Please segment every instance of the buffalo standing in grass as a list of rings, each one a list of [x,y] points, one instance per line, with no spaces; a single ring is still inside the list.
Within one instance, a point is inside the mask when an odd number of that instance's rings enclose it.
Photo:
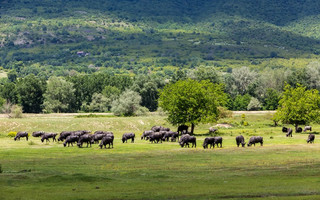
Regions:
[[[178,133],[176,132],[168,131],[167,133],[166,131],[162,139],[164,141],[169,141],[169,139],[170,137],[172,142],[173,141],[177,138],[179,138]],[[172,139],[173,138],[175,139]]]
[[[82,147],[84,142],[88,143],[87,144],[87,148],[88,147],[90,143],[90,148],[94,142],[93,135],[87,134],[84,135],[80,136],[79,140],[78,141],[77,145],[80,149]]]
[[[159,141],[162,143],[163,134],[159,132],[156,132],[151,134],[147,137],[147,141],[148,140],[152,143],[159,143]]]
[[[58,141],[64,141],[68,136],[72,135],[75,131],[65,131],[61,132],[58,138]]]
[[[179,133],[177,134],[182,134],[180,135],[187,133],[188,133],[188,128],[190,128],[186,125],[180,125],[178,128],[177,132]]]
[[[99,145],[102,150],[103,145],[106,149],[106,145],[108,144],[109,145],[109,149],[111,144],[113,149],[113,143],[114,137],[108,136],[104,136],[106,137],[103,137]]]
[[[204,139],[203,147],[204,149],[208,148],[208,146],[209,144],[211,149],[214,145],[215,139],[214,137],[213,137],[208,137]]]
[[[307,141],[307,143],[311,143],[309,144],[314,143],[315,135],[313,134],[309,134]]]
[[[171,138],[171,142],[175,142],[178,138],[179,141],[179,133],[177,132],[173,132]]]
[[[154,132],[159,132],[161,130],[161,126],[154,126],[150,129]]]
[[[74,142],[75,143],[79,140],[79,136],[75,135],[71,135],[67,137],[63,145],[64,145],[65,148],[68,143],[68,148],[71,143],[72,147]]]
[[[50,143],[49,138],[51,138],[53,139],[53,141],[57,141],[56,140],[57,133],[46,133],[42,135],[41,142],[44,142],[45,139],[48,143],[49,141]]]
[[[179,143],[181,147],[188,146],[189,149],[189,143],[190,143],[193,145],[191,146],[196,148],[196,137],[192,136],[188,135],[190,134],[186,134],[182,136],[181,137]]]
[[[294,131],[290,128],[287,129],[286,137],[292,137],[292,132]]]
[[[262,147],[263,145],[263,137],[259,136],[254,136],[250,138],[248,144],[247,143],[248,148],[250,145],[251,147],[253,143],[254,147],[256,143],[260,143]]]
[[[219,129],[216,129],[212,127],[209,128],[209,133],[212,134],[213,134]]]
[[[27,142],[28,141],[28,137],[29,137],[27,132],[18,132],[14,138],[15,142],[16,140],[20,140],[21,137],[26,137]]]
[[[40,137],[46,133],[43,131],[36,131],[32,133],[32,136],[35,137]]]
[[[154,131],[150,130],[146,130],[148,131],[144,131],[141,137],[141,141],[143,139],[146,139],[149,135],[154,133]]]
[[[219,147],[218,143],[219,145],[220,143],[220,148],[222,148],[222,141],[223,141],[222,137],[218,136],[219,137],[214,137],[214,143],[213,148],[214,148],[216,144],[218,148]]]
[[[240,135],[236,137],[236,141],[237,147],[239,147],[241,143],[242,147],[245,147],[245,143],[246,145],[244,137],[241,135]]]
[[[300,133],[304,130],[300,127],[296,128],[296,133]]]
[[[283,133],[287,133],[288,132],[288,128],[287,127],[283,127],[282,130]]]
[[[127,142],[128,139],[131,139],[131,142],[134,143],[135,135],[134,133],[124,133],[122,137],[122,142],[124,142],[122,143]]]
[[[312,131],[312,127],[310,126],[305,126],[304,131],[305,133],[307,130]]]

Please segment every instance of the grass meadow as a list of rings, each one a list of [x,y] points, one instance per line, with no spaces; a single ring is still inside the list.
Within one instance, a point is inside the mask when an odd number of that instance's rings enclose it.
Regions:
[[[126,118],[109,116],[93,118],[77,118],[72,115],[28,115],[21,119],[0,118],[0,200],[30,199],[100,199],[301,199],[320,199],[320,144],[317,134],[314,144],[306,144],[308,133],[294,134],[292,138],[286,138],[280,127],[272,127],[271,113],[246,113],[246,121],[250,124],[244,127],[239,124],[242,119],[240,114],[236,114],[231,118],[220,120],[219,123],[229,123],[235,125],[231,128],[219,128],[218,134],[223,137],[223,148],[203,149],[201,144],[208,133],[208,128],[215,124],[203,124],[196,126],[197,148],[181,148],[177,142],[167,142],[155,144],[139,139],[142,132],[149,129],[155,124],[177,129],[166,122],[164,116],[154,115],[143,117],[136,117]],[[115,133],[114,149],[99,149],[96,143],[91,148],[63,147],[61,142],[41,143],[40,138],[30,137],[28,142],[23,138],[18,142],[7,136],[10,131],[27,131],[31,133],[38,130],[59,133],[64,130],[80,130],[82,129],[94,131],[99,130],[109,130]],[[244,135],[247,142],[252,135],[264,136],[264,146],[240,148],[236,147],[235,136],[240,134]],[[135,143],[129,143],[122,144],[121,135],[126,132],[133,132],[137,135]],[[320,125],[312,124],[315,135],[320,129]]]

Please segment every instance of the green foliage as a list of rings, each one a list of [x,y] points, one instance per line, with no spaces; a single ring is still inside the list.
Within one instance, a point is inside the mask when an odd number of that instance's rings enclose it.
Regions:
[[[73,87],[73,83],[69,82],[68,82],[62,78],[58,77],[50,77],[48,81],[46,91],[43,96],[44,96],[44,103],[43,103],[45,111],[50,113],[53,112],[57,113],[64,112],[73,112],[75,111],[72,106],[75,102],[75,98],[74,94],[75,90]]]
[[[243,111],[247,110],[247,109],[252,97],[248,94],[244,94],[246,95],[237,95],[233,102],[233,110]]]
[[[178,81],[175,83],[165,86],[160,95],[159,101],[159,105],[164,111],[168,112],[168,121],[174,125],[185,124],[194,126],[201,122],[216,122],[219,118],[219,113],[218,106],[224,106],[226,102],[226,96],[223,91],[223,87],[218,84],[214,84],[209,81],[198,81],[189,79],[184,81]]]
[[[251,97],[251,99],[247,107],[247,110],[260,110],[262,106],[258,99],[253,97]]]
[[[96,93],[94,95],[93,93],[92,101],[89,106],[89,111],[94,112],[106,112],[110,110],[111,106],[111,100],[103,95],[104,94]]]
[[[43,95],[45,91],[46,83],[44,80],[37,78],[35,75],[31,74],[22,79],[18,80],[17,86],[17,90],[19,101],[23,108],[23,112],[28,113],[40,113],[42,110],[42,106],[44,98]]]
[[[275,89],[269,88],[268,87],[266,95],[264,99],[264,109],[269,110],[276,110],[278,106],[278,103],[280,99],[279,91],[278,93]]]
[[[17,133],[18,132],[14,132],[12,131],[8,133],[8,137],[15,137]]]
[[[319,93],[316,89],[308,90],[304,86],[298,85],[294,88],[289,85],[286,85],[285,89],[279,102],[279,106],[275,115],[274,119],[277,120],[282,121],[282,123],[294,124],[297,128],[298,125],[307,124],[319,120],[320,115],[320,111],[319,107],[320,103],[320,97]]]
[[[137,115],[137,111],[141,112],[140,107],[141,97],[138,93],[131,90],[126,90],[120,95],[119,99],[114,100],[111,105],[112,106],[111,111],[117,116],[132,116]]]

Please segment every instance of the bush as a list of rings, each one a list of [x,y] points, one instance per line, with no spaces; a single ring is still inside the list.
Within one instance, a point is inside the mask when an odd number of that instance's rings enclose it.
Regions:
[[[140,106],[142,107],[138,108],[139,109],[135,112],[136,116],[145,116],[149,113],[149,109],[145,107]]]
[[[8,133],[8,137],[15,137],[17,133],[18,132],[12,132],[12,131]]]
[[[137,115],[137,112],[140,108],[141,97],[138,93],[131,90],[126,90],[121,94],[119,98],[112,102],[111,107],[112,105],[111,111],[117,116],[132,116]]]
[[[258,99],[257,99],[253,97],[252,97],[249,104],[248,103],[247,110],[251,111],[254,110],[261,110],[261,104]]]
[[[12,118],[22,118],[22,116],[23,110],[22,112],[22,107],[18,105],[13,105],[11,109],[11,112],[9,116]]]
[[[228,118],[232,117],[232,111],[229,110],[223,107],[218,107],[219,113],[219,118],[222,118],[220,119],[224,118]]]

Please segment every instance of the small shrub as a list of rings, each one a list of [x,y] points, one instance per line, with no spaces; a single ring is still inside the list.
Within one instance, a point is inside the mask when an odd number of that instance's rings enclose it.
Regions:
[[[28,145],[36,145],[36,143],[32,141],[30,141],[29,140]]]
[[[12,131],[8,133],[8,137],[15,137],[17,133],[18,132],[14,132]]]
[[[232,116],[232,111],[230,111],[223,107],[218,107],[219,112],[219,116],[221,119],[226,118],[231,118]]]
[[[270,136],[270,139],[274,139],[274,137],[272,136]]]
[[[248,126],[250,124],[246,121],[244,121],[243,124],[243,126]]]
[[[18,105],[13,105],[11,110],[10,117],[15,118],[22,118],[22,112],[23,114],[22,107]]]

